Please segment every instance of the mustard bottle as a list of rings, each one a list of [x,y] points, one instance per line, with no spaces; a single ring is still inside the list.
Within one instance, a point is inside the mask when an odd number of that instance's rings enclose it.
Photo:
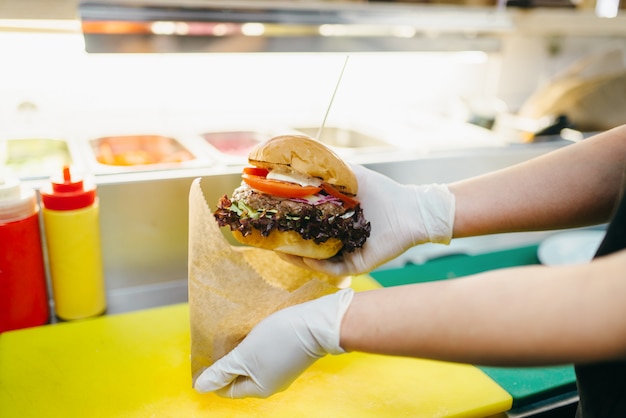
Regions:
[[[48,185],[41,190],[41,197],[43,220],[50,272],[51,286],[55,313],[61,320],[74,320],[96,316],[104,313],[106,306],[105,284],[101,252],[99,217],[99,204],[95,185],[86,183],[80,178],[73,178],[70,169],[67,165],[63,170],[63,177],[59,179],[53,177]]]

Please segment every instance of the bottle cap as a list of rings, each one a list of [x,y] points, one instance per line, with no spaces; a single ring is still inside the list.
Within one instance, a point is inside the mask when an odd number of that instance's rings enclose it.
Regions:
[[[37,205],[36,196],[34,190],[22,187],[18,179],[10,178],[4,179],[0,177],[0,222],[4,223],[27,217],[37,211]]]
[[[72,178],[69,165],[63,168],[63,178],[52,178],[49,187],[41,190],[41,195],[43,206],[48,209],[61,211],[81,209],[90,206],[95,202],[96,194],[96,190],[95,185],[86,185],[82,178]]]

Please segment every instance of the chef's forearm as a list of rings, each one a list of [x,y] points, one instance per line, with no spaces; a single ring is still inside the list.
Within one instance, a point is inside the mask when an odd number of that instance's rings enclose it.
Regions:
[[[625,125],[526,162],[486,175],[448,185],[456,199],[456,212],[454,230],[454,238],[504,232],[553,229],[582,226],[606,222],[619,194],[626,160],[626,129]]]
[[[539,365],[594,361],[611,357],[618,358],[626,356],[626,329],[619,325],[626,312],[620,297],[626,292],[626,284],[621,276],[626,267],[626,252],[585,266],[550,267],[534,266],[494,271],[480,274],[467,278],[388,288],[356,294],[342,324],[341,343],[343,349],[397,355],[402,355],[474,364],[506,366]],[[591,285],[591,280],[600,280],[602,284]]]

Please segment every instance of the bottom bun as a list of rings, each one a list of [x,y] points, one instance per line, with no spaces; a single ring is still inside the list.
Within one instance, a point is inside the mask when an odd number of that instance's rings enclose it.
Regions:
[[[266,237],[262,236],[260,232],[253,228],[252,233],[244,237],[239,231],[232,231],[234,238],[241,243],[252,246],[281,252],[298,256],[317,259],[327,259],[337,254],[343,245],[341,241],[335,238],[328,239],[326,242],[318,244],[311,240],[305,240],[296,231],[273,231]]]

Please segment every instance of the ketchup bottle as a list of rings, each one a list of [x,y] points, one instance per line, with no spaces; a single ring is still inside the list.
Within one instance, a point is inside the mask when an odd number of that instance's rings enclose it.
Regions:
[[[16,179],[0,180],[0,332],[47,324],[49,317],[49,305],[39,220],[39,208],[34,190],[26,188]]]
[[[95,185],[86,183],[80,178],[73,178],[70,169],[66,166],[60,179],[51,178],[51,184],[41,190],[42,209],[48,256],[55,312],[60,319],[71,320],[86,318],[102,314],[106,308],[105,286],[101,251],[99,217],[99,204]]]

